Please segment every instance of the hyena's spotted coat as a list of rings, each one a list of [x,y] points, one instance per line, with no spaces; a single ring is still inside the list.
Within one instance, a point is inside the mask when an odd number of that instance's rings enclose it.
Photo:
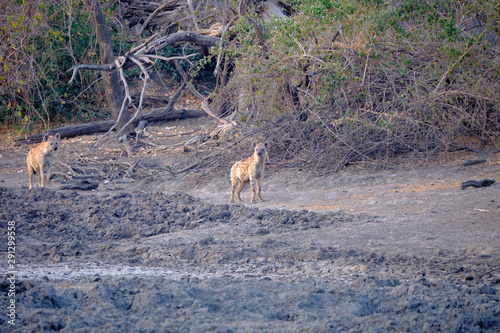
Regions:
[[[261,181],[264,176],[264,172],[267,155],[267,151],[268,143],[260,143],[256,144],[253,155],[245,159],[239,161],[234,164],[231,169],[231,180],[232,184],[231,189],[230,203],[234,203],[234,194],[235,190],[239,202],[242,202],[240,195],[246,184],[250,182],[251,188],[251,203],[256,203],[255,194],[256,192],[260,202],[264,201],[261,196]],[[237,190],[236,189],[238,183],[240,184]]]
[[[48,136],[48,134],[45,135],[42,142],[38,145],[30,150],[27,156],[27,162],[29,178],[29,189],[32,190],[32,177],[34,173],[39,172],[40,174],[40,186],[45,188],[44,171],[47,170],[47,175],[45,179],[47,180],[47,186],[50,182],[51,171],[53,160],[53,153],[58,150],[58,145],[60,138],[59,132],[54,136]]]

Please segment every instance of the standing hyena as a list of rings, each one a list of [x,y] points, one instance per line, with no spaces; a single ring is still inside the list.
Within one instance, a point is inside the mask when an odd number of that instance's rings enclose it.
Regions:
[[[48,134],[45,135],[42,142],[37,146],[30,150],[27,156],[27,162],[29,178],[29,189],[32,190],[32,177],[34,173],[39,172],[40,174],[40,186],[44,187],[45,184],[44,179],[44,171],[47,166],[47,175],[46,179],[48,185],[50,182],[51,171],[53,160],[53,152],[57,151],[60,138],[59,132],[54,136],[48,136]]]
[[[251,187],[251,203],[255,203],[255,193],[256,191],[260,202],[262,202],[261,193],[261,180],[264,176],[265,163],[267,156],[267,151],[268,143],[258,143],[255,147],[253,155],[234,164],[231,169],[231,180],[232,184],[231,189],[230,203],[234,203],[234,192],[239,181],[239,186],[236,192],[239,203],[242,202],[240,195],[246,184],[246,183],[250,183]]]

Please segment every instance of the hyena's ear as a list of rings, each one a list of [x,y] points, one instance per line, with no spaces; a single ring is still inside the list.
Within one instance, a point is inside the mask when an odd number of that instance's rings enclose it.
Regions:
[[[266,148],[267,150],[268,148],[268,143],[266,141],[264,144]]]
[[[56,139],[59,140],[60,140],[60,135],[58,132],[55,136]]]
[[[48,136],[49,138],[48,134],[45,134],[43,138],[44,143],[45,142],[48,141]]]

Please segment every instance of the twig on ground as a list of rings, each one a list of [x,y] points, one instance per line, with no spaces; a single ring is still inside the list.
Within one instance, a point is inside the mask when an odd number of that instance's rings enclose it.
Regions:
[[[129,177],[131,176],[133,172],[135,167],[136,167],[140,160],[141,159],[138,159],[132,163],[127,171],[128,172],[126,172]]]

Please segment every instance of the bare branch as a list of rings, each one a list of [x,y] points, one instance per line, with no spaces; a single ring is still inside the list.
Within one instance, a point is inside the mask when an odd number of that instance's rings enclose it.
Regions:
[[[193,22],[194,25],[196,30],[200,29],[199,28],[197,21],[197,20],[193,6],[192,0],[187,0],[188,6],[188,8],[190,12]]]
[[[188,89],[198,98],[202,100],[202,107],[205,112],[212,117],[225,124],[231,123],[230,124],[234,126],[236,125],[232,122],[226,120],[219,117],[212,111],[208,105],[207,101],[210,96],[209,97],[205,97],[199,92],[197,90],[193,85],[191,82],[190,78],[180,65],[178,61],[174,61],[177,70],[183,79],[183,80],[187,82]]]
[[[120,112],[116,123],[118,124],[120,122],[128,101],[128,103],[131,103],[132,101],[130,94],[129,89],[127,82],[125,78],[124,72],[122,67],[125,62],[127,58],[123,56],[123,61],[120,65],[120,59],[116,59],[115,62],[117,65],[119,69],[120,78],[124,84],[125,96],[123,100]]]
[[[207,100],[206,98],[201,104],[204,111],[211,116],[221,122],[225,124],[229,123],[235,126],[234,122],[228,121],[219,117],[212,111],[208,105]]]
[[[172,97],[170,101],[167,105],[165,109],[165,113],[168,114],[173,110],[173,107],[175,103],[185,88],[187,83],[185,82],[183,82],[177,91]]]
[[[222,55],[222,51],[223,43],[221,43],[219,49],[219,53],[217,62],[216,67],[214,71],[214,74],[219,75],[220,73],[220,64]],[[222,37],[227,30],[233,23],[237,17],[233,17],[230,22],[226,25],[224,25],[224,28],[222,32],[221,33],[221,41],[223,41]]]
[[[188,88],[198,99],[203,100],[206,98],[200,93],[196,90],[191,81],[191,79],[181,66],[178,61],[175,61],[174,63],[177,70],[182,78],[183,81],[186,82]]]
[[[194,53],[186,56],[167,57],[165,57],[157,55],[149,55],[146,57],[150,58],[159,59],[165,61],[181,60],[185,60],[193,57],[199,54],[195,53]],[[138,58],[141,59],[140,55]]]
[[[119,131],[116,135],[116,137],[119,137],[127,127],[135,121],[142,110],[143,100],[144,100],[144,96],[148,81],[150,78],[149,74],[148,74],[147,70],[141,62],[134,57],[132,56],[131,55],[130,60],[137,64],[141,69],[144,75],[144,82],[142,90],[140,97],[139,105],[136,109],[136,113],[134,115]]]
[[[160,39],[155,43],[154,51],[156,52],[165,48],[170,45],[180,42],[191,42],[200,45],[209,47],[214,46],[218,43],[222,41],[222,38],[205,35],[194,32],[186,31],[180,31],[176,33]],[[153,51],[152,49],[147,51]]]
[[[98,146],[101,141],[106,137],[109,136],[112,131],[116,128],[122,117],[125,109],[126,109],[127,103],[131,103],[131,99],[127,82],[126,82],[123,70],[123,65],[126,61],[128,57],[120,57],[116,59],[115,60],[116,67],[119,69],[120,78],[124,84],[125,96],[122,102],[121,108],[117,120],[113,126],[103,135],[99,138],[93,148],[95,150]],[[121,64],[120,60],[122,60]]]
[[[238,7],[238,13],[239,17],[243,17],[245,15],[246,11],[246,6],[248,2],[248,0],[241,0]]]
[[[157,9],[153,11],[145,21],[138,33],[139,36],[142,35],[142,34],[144,30],[152,19],[156,16],[158,12],[171,5],[173,5],[180,1],[178,0],[171,0],[173,1],[168,1],[160,5]]]
[[[68,83],[68,85],[72,83],[75,77],[77,72],[81,69],[99,70],[103,70],[110,71],[116,70],[115,64],[99,65],[95,65],[81,64],[83,65],[79,65],[75,66],[68,70],[69,71],[73,71],[72,77]]]
[[[209,36],[193,32],[180,31],[180,32],[164,37],[159,38],[157,34],[145,40],[142,44],[131,49],[123,56],[117,57],[113,63],[105,65],[92,65],[84,64],[73,67],[73,74],[71,78],[70,83],[74,80],[77,72],[82,69],[113,71],[118,70],[125,94],[117,120],[114,126],[111,127],[108,132],[101,137],[94,146],[94,150],[99,145],[102,139],[109,136],[112,131],[116,128],[125,113],[129,104],[135,109],[135,114],[116,134],[115,138],[119,138],[128,127],[131,124],[136,121],[143,108],[144,97],[147,85],[150,78],[145,63],[153,63],[152,59],[157,59],[165,61],[180,60],[187,60],[197,55],[191,54],[183,56],[165,57],[158,55],[157,52],[170,45],[181,42],[190,42],[209,47],[214,46],[223,39],[217,37]],[[144,81],[138,107],[133,105],[128,84],[123,70],[137,65],[141,70],[144,76]],[[205,97],[199,94],[189,80],[185,79],[182,85],[172,98],[167,107],[167,112],[171,111],[176,101],[187,85],[201,100]],[[155,16],[159,11],[169,5],[176,4],[179,0],[172,0],[163,4],[150,16],[149,20]],[[212,113],[206,104],[205,110],[216,118],[221,120]],[[142,28],[146,27],[148,22],[145,22]]]
[[[72,83],[77,73],[80,69],[99,70],[111,71],[120,69],[121,68],[129,68],[135,66],[131,63],[126,61],[129,55],[144,59],[148,57],[161,59],[167,61],[174,60],[178,57],[174,57],[162,59],[162,57],[154,54],[170,45],[181,42],[191,42],[203,46],[211,47],[222,41],[222,39],[218,37],[209,36],[193,32],[185,31],[181,31],[166,37],[159,38],[155,35],[150,37],[143,43],[127,52],[126,57],[119,57],[119,59],[125,59],[119,67],[114,63],[103,65],[93,65],[85,64],[74,66],[69,70],[73,70],[73,75],[68,83]],[[188,55],[190,56],[179,57],[179,59],[186,59],[195,55]]]
[[[158,37],[157,35],[153,35],[148,38],[141,44],[140,45],[133,48],[127,52],[127,56],[129,54],[135,53],[139,53],[147,47],[151,42],[153,40]]]

